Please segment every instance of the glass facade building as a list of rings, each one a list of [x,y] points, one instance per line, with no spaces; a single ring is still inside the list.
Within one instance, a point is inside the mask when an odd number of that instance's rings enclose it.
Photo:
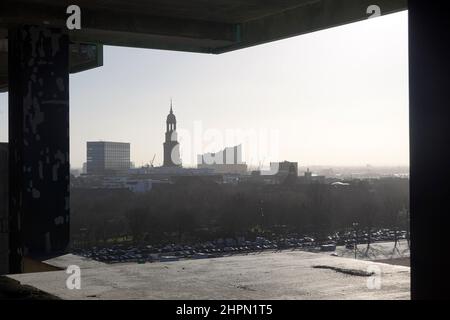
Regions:
[[[87,142],[87,174],[105,174],[130,170],[130,143],[97,141],[99,142]]]

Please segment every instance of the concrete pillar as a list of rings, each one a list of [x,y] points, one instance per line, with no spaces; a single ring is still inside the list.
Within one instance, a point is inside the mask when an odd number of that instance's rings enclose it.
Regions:
[[[409,38],[410,112],[410,160],[411,241],[411,286],[413,299],[450,299],[450,278],[445,274],[450,268],[450,258],[448,260],[450,220],[450,158],[448,154],[450,143],[450,61],[448,47],[450,40],[450,21],[447,1],[433,1],[433,3],[421,0],[409,0]]]
[[[9,54],[9,155],[10,223],[10,273],[22,272],[24,254],[33,257],[48,256],[64,250],[69,242],[69,179],[70,175],[69,158],[69,40],[67,34],[60,30],[34,26],[21,26],[9,30],[8,40]]]
[[[8,143],[0,143],[0,275],[9,273],[9,264],[8,259],[9,251],[9,247],[8,216],[9,218],[8,211]]]

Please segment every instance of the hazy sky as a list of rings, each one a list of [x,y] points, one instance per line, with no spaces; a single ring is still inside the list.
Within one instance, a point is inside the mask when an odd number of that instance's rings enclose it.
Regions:
[[[131,143],[131,157],[137,166],[149,162],[156,153],[155,164],[162,163],[162,143],[164,138],[165,122],[172,97],[182,141],[182,157],[185,164],[195,162],[195,145],[205,152],[214,151],[228,143],[222,138],[238,131],[256,134],[256,140],[244,141],[236,137],[236,142],[243,142],[245,161],[254,163],[281,160],[298,161],[300,165],[409,165],[408,118],[408,80],[407,11],[361,22],[220,55],[211,55],[116,47],[104,47],[104,67],[70,76],[71,155],[72,167],[80,167],[86,158],[86,140],[122,141]],[[0,141],[7,141],[7,94],[0,94]],[[254,147],[258,146],[255,154],[248,146]]]

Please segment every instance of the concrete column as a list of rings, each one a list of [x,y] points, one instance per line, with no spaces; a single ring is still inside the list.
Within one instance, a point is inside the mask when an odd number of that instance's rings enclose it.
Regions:
[[[8,40],[9,54],[9,154],[10,222],[10,273],[22,272],[22,255],[34,257],[48,256],[64,250],[69,242],[69,179],[70,175],[69,158],[69,38],[60,30],[34,26],[21,26],[9,30]]]
[[[9,252],[9,248],[8,215],[8,149],[8,143],[0,143],[0,275],[9,273],[9,264],[8,260]]]
[[[433,3],[421,0],[409,0],[409,37],[410,111],[410,179],[411,190],[410,195],[411,209],[411,286],[413,299],[450,299],[450,279],[446,273],[450,268],[450,262],[448,258],[450,219],[450,158],[448,154],[450,143],[450,61],[448,47],[450,40],[450,21],[447,1],[433,1]]]

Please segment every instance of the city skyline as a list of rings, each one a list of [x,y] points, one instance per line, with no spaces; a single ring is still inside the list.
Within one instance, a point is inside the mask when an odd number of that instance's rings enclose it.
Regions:
[[[155,165],[161,165],[163,158],[164,120],[167,114],[170,97],[174,98],[174,109],[179,120],[179,129],[192,133],[196,123],[201,123],[205,130],[215,130],[224,134],[227,129],[275,130],[280,134],[279,159],[243,159],[252,166],[262,162],[289,160],[305,165],[353,166],[370,164],[376,166],[407,166],[409,162],[408,117],[407,12],[395,14],[239,51],[217,56],[209,56],[186,53],[112,47],[105,47],[105,66],[85,74],[71,74],[71,160],[73,168],[79,168],[86,159],[86,140],[122,141],[131,143],[131,158],[136,166],[148,163],[156,153]],[[7,141],[7,94],[0,94],[0,141]],[[223,144],[203,151],[212,152],[231,145]],[[195,166],[195,161],[182,161],[185,166]],[[213,103],[216,111],[208,107]]]
[[[255,169],[272,171],[272,164],[280,162],[287,162],[287,159],[275,158],[277,162],[269,157],[263,157],[267,161],[256,164],[252,163],[248,168],[242,157],[245,152],[242,152],[242,145],[249,145],[248,141],[242,140],[235,145],[229,144],[221,144],[214,143],[215,149],[208,148],[206,153],[202,154],[202,146],[198,149],[192,148],[188,148],[192,154],[190,155],[196,157],[197,161],[193,166],[190,161],[187,168],[199,167],[205,163],[205,155],[209,160],[214,162],[218,159],[220,164],[244,164],[247,169],[251,171]],[[164,148],[162,156],[165,161],[160,165],[155,165],[163,167],[183,166],[179,159],[180,155],[178,139],[177,124],[176,116],[173,110],[173,100],[170,98],[170,109],[166,121],[166,131],[163,146]],[[404,169],[410,166],[398,165],[373,167],[369,164],[362,166],[342,166],[312,165],[312,167],[324,169],[349,168],[365,168],[369,170],[374,168],[381,169],[391,169],[395,168]],[[89,144],[96,144],[100,143],[105,144],[124,144],[128,145],[128,154],[130,149],[130,143],[125,141],[110,141],[100,140],[98,141],[87,141],[87,161],[83,165],[83,169],[89,160]],[[137,166],[133,160],[129,158],[130,168],[154,166],[154,160],[157,154],[155,153],[152,159],[149,163],[143,163]],[[232,150],[231,157],[225,157],[224,154]],[[169,147],[166,149],[166,143],[175,143]],[[171,156],[175,149],[175,161]],[[306,171],[309,171],[308,165],[303,165]],[[81,169],[79,168],[71,167],[74,169]],[[220,138],[215,140],[221,140]]]

